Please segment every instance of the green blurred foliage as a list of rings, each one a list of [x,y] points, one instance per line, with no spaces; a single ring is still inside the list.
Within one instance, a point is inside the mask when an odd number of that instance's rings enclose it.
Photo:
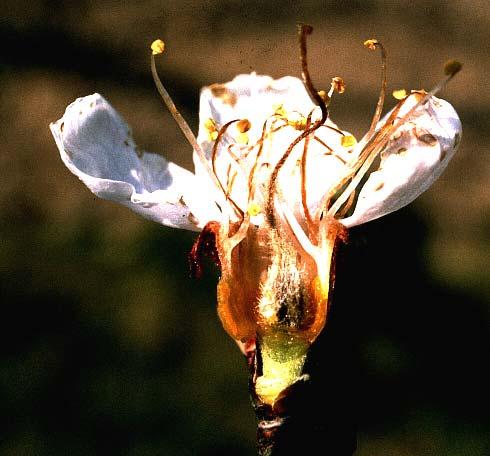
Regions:
[[[489,99],[483,83],[487,80],[489,12],[485,2],[467,0],[458,2],[316,1],[143,1],[127,3],[110,0],[70,2],[32,0],[28,4],[6,0],[1,7],[0,102],[2,183],[0,187],[0,269],[1,317],[0,394],[1,408],[0,453],[7,455],[121,454],[134,455],[254,454],[254,416],[247,396],[247,368],[233,342],[224,333],[215,312],[216,271],[210,270],[202,281],[190,280],[186,257],[195,235],[153,225],[122,208],[95,199],[61,164],[47,124],[61,116],[66,105],[77,97],[100,90],[134,127],[135,137],[145,149],[161,152],[178,163],[191,168],[191,153],[155,94],[148,69],[148,45],[157,35],[166,39],[168,51],[162,63],[162,77],[188,120],[196,126],[199,87],[254,70],[275,76],[299,75],[294,22],[304,20],[316,26],[310,49],[311,71],[319,86],[326,86],[332,76],[343,75],[349,91],[332,105],[334,120],[359,136],[369,124],[377,95],[379,72],[377,61],[360,46],[364,39],[377,36],[388,48],[390,87],[427,88],[438,79],[442,63],[451,57],[464,61],[464,70],[443,94],[461,114],[465,133],[460,151],[440,181],[412,207],[354,230],[340,257],[331,330],[344,345],[350,392],[348,411],[360,425],[359,455],[423,456],[427,455],[478,456],[488,455],[488,339],[489,243],[488,142]],[[320,364],[323,351],[328,362],[327,338],[316,352]],[[326,399],[338,392],[325,389]]]

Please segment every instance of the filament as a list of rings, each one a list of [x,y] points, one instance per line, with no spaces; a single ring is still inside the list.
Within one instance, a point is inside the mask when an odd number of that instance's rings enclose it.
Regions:
[[[223,191],[223,188],[217,177],[213,172],[203,150],[197,141],[193,133],[188,124],[180,113],[170,96],[168,92],[163,85],[157,73],[155,61],[155,54],[159,53],[154,51],[151,55],[151,71],[156,88],[166,106],[189,143],[198,156],[201,163],[208,174],[212,181],[219,190]]]
[[[372,50],[379,48],[381,52],[381,87],[376,109],[367,135],[368,139],[373,133],[379,120],[380,120],[385,98],[387,82],[387,57],[385,49],[381,42],[374,39],[363,42],[365,46]]]

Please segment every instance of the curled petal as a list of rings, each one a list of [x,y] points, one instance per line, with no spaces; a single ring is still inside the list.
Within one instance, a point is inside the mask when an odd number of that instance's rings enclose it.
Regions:
[[[192,230],[197,230],[213,217],[214,205],[202,197],[196,188],[196,179],[193,174],[159,155],[140,151],[134,142],[128,125],[101,95],[95,94],[78,99],[68,106],[63,117],[50,125],[51,130],[58,146],[62,160],[72,173],[76,175],[98,197],[123,204],[143,216],[164,225]]]
[[[372,172],[362,188],[353,214],[341,222],[347,227],[355,226],[383,216],[399,209],[410,203],[428,188],[441,174],[454,154],[460,142],[462,131],[461,122],[453,107],[446,101],[432,97],[424,104],[417,108],[406,121],[393,135],[382,153],[379,168]],[[414,93],[407,100],[400,112],[399,117],[408,112],[417,101],[420,94]]]

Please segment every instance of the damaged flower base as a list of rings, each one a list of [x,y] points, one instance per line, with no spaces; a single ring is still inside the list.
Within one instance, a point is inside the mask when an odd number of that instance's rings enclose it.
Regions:
[[[222,270],[218,288],[218,312],[225,329],[237,342],[245,353],[255,353],[254,392],[262,403],[273,405],[281,393],[301,377],[308,348],[325,326],[334,277],[334,256],[338,244],[346,239],[347,229],[390,213],[408,204],[429,187],[442,172],[455,152],[461,137],[461,126],[458,116],[450,104],[433,96],[461,69],[456,61],[446,66],[446,77],[431,91],[396,92],[397,105],[381,119],[386,87],[386,55],[383,46],[376,39],[364,42],[370,50],[380,50],[382,59],[382,89],[368,133],[358,141],[349,133],[338,128],[329,118],[328,106],[335,93],[343,93],[346,87],[340,77],[333,78],[330,91],[317,91],[310,80],[306,56],[306,36],[312,32],[311,26],[300,26],[299,33],[303,81],[289,76],[278,80],[254,74],[237,76],[232,82],[205,87],[201,93],[199,134],[197,140],[170,98],[157,75],[154,56],[162,53],[165,46],[159,39],[152,44],[152,72],[159,92],[194,150],[195,174],[191,173],[157,155],[141,151],[135,145],[128,126],[108,103],[98,94],[78,99],[68,107],[62,119],[52,124],[51,128],[65,165],[98,196],[124,204],[144,216],[167,226],[201,231],[190,255],[191,269],[199,275],[203,255],[209,255]]]

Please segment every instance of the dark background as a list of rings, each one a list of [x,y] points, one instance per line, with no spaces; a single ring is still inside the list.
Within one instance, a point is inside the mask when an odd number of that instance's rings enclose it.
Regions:
[[[376,37],[388,48],[389,88],[428,89],[439,79],[444,62],[453,57],[465,63],[462,73],[441,93],[460,113],[464,129],[462,146],[441,179],[410,207],[352,231],[349,244],[341,251],[332,319],[315,352],[317,364],[325,352],[324,375],[346,381],[327,382],[319,401],[332,404],[359,424],[359,456],[483,456],[489,454],[488,390],[489,320],[489,100],[488,91],[490,10],[484,0],[390,2],[378,0],[344,2],[322,1],[85,1],[71,2],[33,0],[28,2],[4,0],[0,9],[0,166],[0,308],[0,455],[184,455],[253,454],[255,425],[248,397],[246,367],[232,340],[223,332],[215,312],[215,271],[197,283],[189,278],[186,256],[195,235],[158,226],[116,205],[96,199],[62,164],[48,127],[75,98],[98,91],[105,96],[129,122],[140,145],[191,168],[191,151],[155,93],[149,70],[149,43],[158,36],[167,41],[167,54],[158,62],[162,79],[191,125],[197,125],[199,87],[254,70],[277,77],[300,74],[295,29],[296,21],[310,22],[316,29],[309,42],[310,70],[318,87],[328,87],[331,76],[343,76],[348,91],[333,101],[332,119],[359,137],[368,127],[377,99],[380,57],[362,47],[364,39]]]

